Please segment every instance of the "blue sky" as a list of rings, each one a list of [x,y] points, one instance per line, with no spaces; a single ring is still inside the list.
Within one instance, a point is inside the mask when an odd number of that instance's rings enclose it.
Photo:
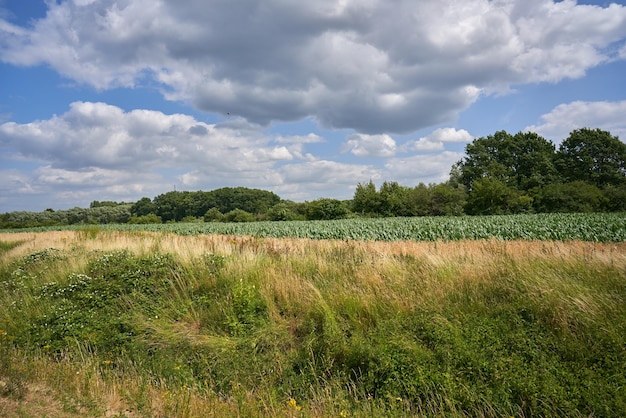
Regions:
[[[295,0],[233,1],[205,0],[0,0],[0,212],[85,207],[93,200],[133,201],[174,190],[203,190],[239,186],[272,190],[285,199],[301,201],[322,197],[351,198],[358,182],[396,181],[405,186],[446,181],[452,164],[464,157],[464,147],[474,139],[503,130],[514,133],[531,129],[558,145],[574,128],[600,128],[626,139],[626,2],[599,1],[497,0],[319,0],[307,3]]]

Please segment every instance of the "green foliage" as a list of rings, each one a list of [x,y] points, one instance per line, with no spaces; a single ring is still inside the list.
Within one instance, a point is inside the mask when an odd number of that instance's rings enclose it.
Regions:
[[[371,179],[367,184],[358,183],[352,200],[352,211],[361,215],[377,215],[381,213],[380,204],[381,206],[380,197],[374,184]]]
[[[464,207],[466,203],[467,195],[463,186],[454,186],[449,183],[440,183],[442,184],[433,185],[429,188],[430,200],[430,211],[429,215],[442,216],[458,216],[464,214]]]
[[[132,215],[128,222],[130,224],[158,224],[162,223],[162,219],[154,213],[149,213],[151,214],[142,215],[140,216]]]
[[[543,188],[539,193],[537,206],[541,212],[597,212],[601,210],[605,204],[605,199],[601,190],[593,185],[583,181],[576,181],[564,184],[554,183]]]
[[[344,218],[348,215],[349,211],[345,203],[336,199],[321,198],[308,203],[307,208],[307,219],[312,220],[327,220],[340,219]]]
[[[173,191],[155,197],[152,203],[155,208],[155,213],[165,221],[181,221],[185,216],[204,217],[207,212],[213,208],[224,214],[237,210],[255,214],[265,213],[273,206],[281,201],[280,197],[272,192],[256,189],[252,189],[241,187],[232,188],[226,187],[207,192],[200,191],[194,192],[185,191],[181,192]],[[144,201],[145,206],[149,204]]]
[[[615,212],[626,211],[626,184],[619,186],[607,185],[602,191],[605,204],[604,210],[611,212]]]
[[[130,211],[131,205],[127,204],[121,204],[114,206],[98,206],[91,208],[74,208],[66,210],[35,212],[18,211],[0,215],[0,228],[17,228],[80,224],[93,224],[126,223],[131,217]]]
[[[517,190],[524,191],[551,183],[559,179],[554,163],[555,157],[555,149],[552,143],[534,133],[519,133],[512,135],[504,131],[498,131],[493,135],[476,139],[466,146],[466,157],[455,165],[455,169],[460,171],[459,180],[471,191],[474,186],[474,182],[485,177],[498,181],[509,187]]]
[[[235,223],[244,222],[252,222],[256,221],[255,215],[240,209],[234,209],[224,215],[224,220],[228,222],[237,222]]]
[[[157,254],[145,257],[135,257],[124,251],[100,255],[88,264],[86,273],[72,273],[61,282],[47,282],[34,289],[35,299],[41,308],[30,320],[25,332],[16,339],[20,343],[58,354],[70,348],[76,341],[80,341],[92,350],[102,353],[120,353],[139,348],[139,342],[132,339],[138,332],[132,320],[132,313],[127,310],[128,300],[133,300],[134,305],[147,314],[154,312],[164,303],[163,298],[166,292],[172,288],[172,277],[177,274],[178,267],[171,257]],[[44,253],[35,253],[25,258],[22,264],[27,265],[32,262],[41,263],[40,258],[50,259],[49,250]]]
[[[584,128],[572,131],[567,139],[561,143],[557,157],[559,169],[564,177],[565,182],[583,181],[601,188],[610,185],[617,186],[626,184],[626,144],[605,130]]]
[[[241,336],[250,333],[253,329],[264,321],[266,316],[266,307],[265,302],[261,297],[255,285],[245,282],[240,278],[239,282],[232,286],[231,295],[231,308],[227,314],[227,324],[231,335],[236,336]]]
[[[375,416],[619,416],[626,414],[625,374],[626,314],[622,251],[615,245],[601,247],[604,255],[581,252],[582,258],[568,254],[581,244],[575,243],[516,254],[519,246],[494,242],[456,245],[406,254],[369,249],[349,242],[307,247],[316,249],[278,257],[266,253],[262,240],[251,242],[242,254],[235,245],[228,256],[208,253],[183,261],[187,256],[157,253],[136,256],[128,251],[90,252],[84,265],[74,262],[75,253],[51,249],[35,252],[2,266],[0,280],[6,282],[16,277],[30,277],[21,288],[0,295],[0,396],[20,399],[26,392],[29,380],[14,359],[66,366],[87,392],[90,378],[121,391],[134,410],[150,416],[177,415],[150,411],[150,398],[158,390],[178,396],[196,394],[204,402],[213,396],[223,402],[208,406],[220,416],[219,405],[235,405],[223,415],[244,415],[250,404],[259,404],[274,415]],[[60,263],[69,265],[62,277],[51,280]],[[135,374],[134,388],[119,386],[130,375]],[[450,217],[450,221],[486,219]],[[154,401],[162,404],[168,395]]]
[[[515,189],[507,186],[501,181],[490,177],[484,177],[474,181],[473,186],[468,198],[467,205],[467,213],[473,215],[490,215],[494,214],[498,215],[525,212],[529,213],[533,199],[528,196],[523,195]]]
[[[129,205],[128,204],[124,202],[106,201],[101,201],[95,200],[91,202],[89,207],[91,208],[102,207],[113,207],[125,205]]]
[[[203,218],[205,222],[220,222],[224,220],[224,215],[215,207],[214,207],[210,209],[205,213]]]
[[[274,221],[290,221],[295,220],[300,218],[296,206],[293,202],[282,202],[275,205],[269,210],[267,214],[269,220]]]
[[[402,186],[395,182],[384,182],[379,191],[376,191],[375,185],[371,181],[366,185],[358,184],[352,203],[353,209],[356,213],[369,217],[382,216],[450,216],[463,214],[464,206],[466,202],[466,193],[464,187],[458,184],[448,183],[427,186],[422,183],[413,188]]]
[[[140,217],[157,213],[157,208],[150,198],[144,197],[132,205],[130,210],[132,215],[136,217]]]

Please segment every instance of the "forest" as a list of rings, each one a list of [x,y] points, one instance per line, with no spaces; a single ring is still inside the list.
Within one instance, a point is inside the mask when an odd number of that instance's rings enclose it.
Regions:
[[[449,181],[437,184],[419,184],[413,187],[404,186],[394,181],[385,181],[378,188],[371,180],[357,184],[352,200],[324,198],[303,202],[287,201],[271,191],[242,187],[226,187],[210,191],[170,191],[152,198],[144,197],[135,202],[92,201],[89,208],[76,207],[66,210],[47,209],[42,212],[19,211],[0,214],[0,229],[45,226],[83,224],[194,222],[235,222],[340,219],[354,217],[383,217],[493,215],[527,213],[612,212],[626,211],[626,144],[609,132],[599,129],[583,128],[571,132],[558,148],[551,142],[533,132],[520,132],[515,135],[502,131],[476,139],[465,147],[465,157],[451,167]]]

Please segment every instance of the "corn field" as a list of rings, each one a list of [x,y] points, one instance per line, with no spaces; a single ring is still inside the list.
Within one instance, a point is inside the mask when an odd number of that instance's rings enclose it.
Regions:
[[[171,232],[183,235],[209,234],[242,235],[271,238],[293,237],[297,238],[383,241],[411,240],[416,241],[444,241],[488,239],[492,238],[504,240],[557,240],[561,241],[576,240],[598,242],[626,242],[626,213],[594,213],[590,214],[570,213],[568,214],[533,214],[489,216],[432,217],[360,218],[326,221],[299,221],[230,223],[206,222],[177,223],[142,225],[122,224],[100,225],[96,228],[107,230]],[[55,227],[33,228],[32,231],[40,231],[64,229],[85,229],[86,225],[75,225],[64,227]]]

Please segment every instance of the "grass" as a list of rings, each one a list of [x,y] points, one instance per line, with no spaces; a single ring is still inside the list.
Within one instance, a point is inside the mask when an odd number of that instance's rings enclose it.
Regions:
[[[626,243],[611,243],[495,240],[412,242],[323,241],[214,235],[185,236],[141,231],[127,232],[98,230],[0,234],[0,416],[229,416],[626,416]]]

